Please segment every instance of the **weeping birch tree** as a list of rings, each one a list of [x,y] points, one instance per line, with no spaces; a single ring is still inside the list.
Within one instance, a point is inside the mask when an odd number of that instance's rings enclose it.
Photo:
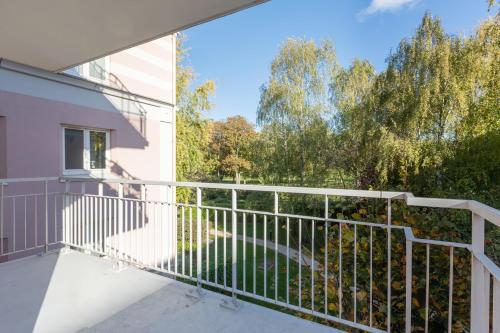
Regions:
[[[269,151],[266,174],[272,181],[280,183],[298,183],[303,186],[307,183],[314,182],[314,178],[323,178],[328,169],[328,141],[329,133],[326,119],[330,106],[328,99],[328,82],[336,66],[336,58],[334,49],[330,42],[325,42],[318,46],[311,40],[289,38],[281,47],[278,54],[272,62],[269,80],[261,89],[260,103],[257,114],[258,125],[262,126],[263,136],[272,147]]]

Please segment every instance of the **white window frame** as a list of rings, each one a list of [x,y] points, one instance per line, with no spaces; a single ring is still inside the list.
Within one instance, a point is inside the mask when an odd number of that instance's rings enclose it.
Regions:
[[[90,176],[94,177],[103,178],[110,174],[110,170],[110,130],[99,129],[95,128],[80,127],[72,126],[62,126],[62,168],[64,176]],[[66,169],[65,162],[65,130],[68,129],[79,130],[83,131],[84,138],[83,161],[83,169]],[[91,169],[90,164],[90,132],[98,132],[106,134],[105,166],[105,168],[101,169]]]
[[[109,83],[110,63],[110,57],[105,55],[104,60],[105,65],[104,72],[105,70],[105,75],[104,79],[102,79],[96,78],[90,75],[90,62],[85,63],[80,65],[76,69],[79,75],[80,76],[90,81],[97,82],[103,84],[107,84]]]

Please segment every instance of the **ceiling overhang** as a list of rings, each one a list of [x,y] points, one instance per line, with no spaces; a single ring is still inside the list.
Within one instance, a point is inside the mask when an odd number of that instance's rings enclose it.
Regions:
[[[163,36],[177,32],[190,27],[264,2],[268,0],[90,0],[0,0],[0,57],[19,63],[46,70],[56,72]]]

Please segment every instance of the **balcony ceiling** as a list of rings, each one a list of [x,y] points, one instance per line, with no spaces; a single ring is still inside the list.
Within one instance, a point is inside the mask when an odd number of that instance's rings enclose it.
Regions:
[[[0,57],[23,64],[55,72],[128,48],[249,7],[268,0],[105,0],[0,0]]]

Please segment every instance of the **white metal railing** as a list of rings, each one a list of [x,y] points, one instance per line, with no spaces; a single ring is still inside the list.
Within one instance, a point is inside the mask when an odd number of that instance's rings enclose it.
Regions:
[[[436,320],[446,318],[443,329],[451,332],[456,321],[468,324],[471,332],[500,332],[500,268],[484,254],[485,234],[485,220],[499,228],[500,214],[498,210],[474,201],[445,199],[417,198],[410,193],[309,188],[107,179],[58,179],[65,188],[49,193],[48,185],[54,178],[29,179],[43,184],[45,240],[41,245],[45,250],[57,243],[109,256],[116,259],[194,282],[199,286],[207,286],[230,292],[235,301],[237,296],[247,297],[368,332],[411,331],[420,320],[425,332],[436,330]],[[472,243],[417,238],[411,228],[392,224],[393,203],[402,201],[405,205],[470,211],[472,216]],[[331,218],[329,205],[339,197],[365,198],[384,201],[386,213],[386,222]],[[281,202],[284,195],[320,196],[324,204],[323,213],[316,216],[293,214],[283,211]],[[29,180],[0,180],[0,236],[10,219],[18,224],[18,213],[9,213],[9,201],[27,197],[32,194],[7,194],[5,189],[16,183]],[[272,209],[266,212],[238,207],[238,196],[248,192],[257,192],[270,195]],[[229,192],[228,204],[223,206],[206,203],[203,198],[204,193],[215,190]],[[175,194],[181,187],[194,191],[195,202],[176,202]],[[461,278],[463,267],[455,267],[456,263],[462,264],[468,257],[471,262],[471,274]],[[462,282],[470,278],[470,289],[456,297],[455,291]],[[471,314],[457,319],[455,311],[466,302]],[[431,289],[447,290],[447,299],[434,300]],[[436,314],[431,309],[436,301],[446,304],[446,313]],[[446,253],[433,268],[431,251]],[[430,275],[436,270],[447,271],[437,279]],[[26,247],[13,246],[14,252],[23,252]],[[417,285],[417,281],[426,281],[421,291]],[[395,251],[400,243],[404,244],[402,252]],[[439,265],[447,260],[447,268]],[[419,263],[419,253],[425,260]],[[11,211],[17,212],[15,203]],[[49,203],[52,194],[55,201]],[[1,257],[9,253],[0,252]]]
[[[59,247],[63,239],[60,230],[62,223],[62,207],[63,193],[57,189],[59,182],[59,178],[31,178],[29,179],[0,179],[0,262],[28,254],[46,252],[50,249]]]

